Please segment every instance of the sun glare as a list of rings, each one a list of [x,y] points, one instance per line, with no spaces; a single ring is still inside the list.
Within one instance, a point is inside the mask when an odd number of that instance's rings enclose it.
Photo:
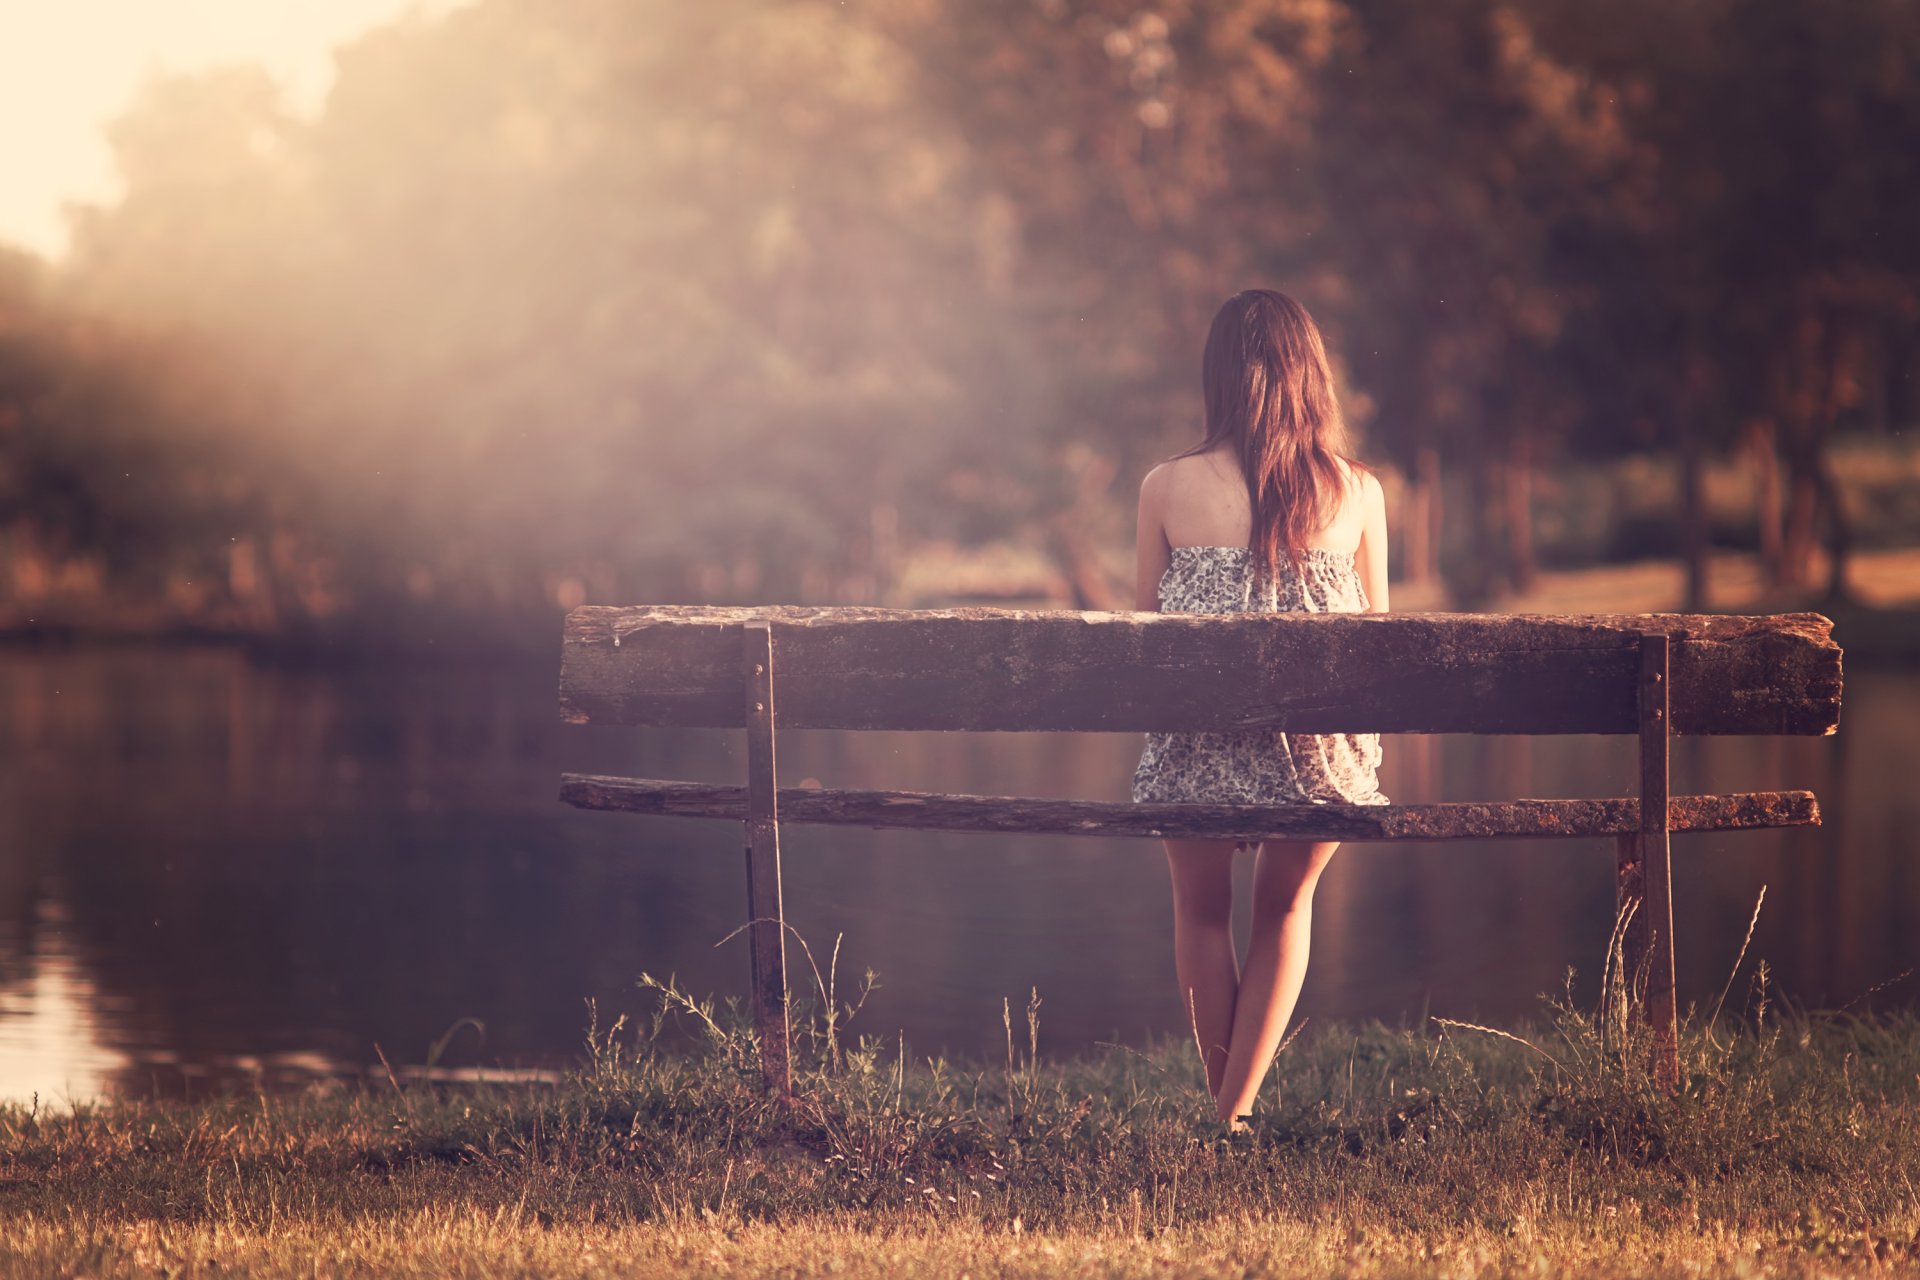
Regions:
[[[412,13],[430,16],[457,7],[455,0],[135,0],[0,0],[0,224],[0,241],[54,257],[63,252],[67,236],[63,207],[68,202],[94,203],[113,200],[118,186],[102,126],[128,105],[146,78],[155,74],[186,73],[235,62],[261,65],[284,87],[293,106],[307,111],[319,106],[332,79],[332,50],[370,28]]]

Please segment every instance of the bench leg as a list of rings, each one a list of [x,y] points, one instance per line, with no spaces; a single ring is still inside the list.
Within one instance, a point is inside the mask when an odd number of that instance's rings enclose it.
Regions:
[[[752,1010],[756,1034],[759,1039],[764,1086],[782,1098],[792,1095],[779,844],[773,689],[773,647],[770,623],[748,623],[744,629],[742,661],[745,676],[748,780],[745,830]]]
[[[1637,918],[1642,929],[1647,967],[1646,1009],[1653,1035],[1651,1073],[1657,1086],[1672,1092],[1679,1084],[1668,802],[1670,791],[1670,639],[1664,634],[1645,634],[1640,640],[1641,674],[1638,703],[1641,778],[1639,835],[1635,838],[1642,892]]]

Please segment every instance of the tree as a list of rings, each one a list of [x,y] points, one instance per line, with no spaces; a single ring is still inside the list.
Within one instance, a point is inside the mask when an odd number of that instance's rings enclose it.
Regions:
[[[1778,585],[1800,583],[1818,518],[1829,531],[1829,592],[1844,593],[1850,524],[1826,459],[1826,447],[1876,345],[1886,343],[1889,324],[1910,323],[1920,280],[1910,228],[1920,215],[1920,13],[1900,0],[1856,0],[1816,7],[1794,0],[1709,0],[1688,5],[1552,6],[1552,23],[1562,39],[1585,50],[1592,64],[1628,85],[1627,120],[1657,161],[1658,180],[1635,219],[1639,261],[1606,296],[1619,328],[1641,336],[1635,366],[1656,382],[1697,477],[1699,451],[1756,442],[1768,476],[1778,453],[1791,482],[1784,530],[1764,489],[1761,495],[1761,544]],[[1696,560],[1703,545],[1698,479],[1683,485]]]
[[[624,595],[714,592],[713,574],[754,596],[871,597],[880,590],[873,531],[896,486],[918,489],[1009,390],[980,375],[996,348],[1017,342],[976,288],[977,254],[965,147],[917,102],[913,63],[885,34],[829,5],[485,1],[437,19],[407,19],[342,51],[337,84],[318,121],[290,123],[251,79],[228,75],[157,85],[116,130],[129,191],[123,203],[90,215],[76,257],[75,286],[94,304],[211,345],[230,361],[235,437],[259,436],[322,497],[314,512],[359,596],[389,604],[426,590],[486,609],[551,601],[554,581],[590,579]]]

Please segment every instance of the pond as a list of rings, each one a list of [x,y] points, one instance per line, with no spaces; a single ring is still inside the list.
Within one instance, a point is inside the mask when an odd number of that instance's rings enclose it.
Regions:
[[[593,1000],[603,1022],[652,1007],[635,981],[643,970],[723,998],[745,993],[745,898],[738,824],[578,812],[554,799],[561,771],[740,781],[742,734],[575,728],[558,723],[555,665],[327,670],[276,668],[229,649],[10,650],[0,661],[0,1099],[82,1100],[110,1091],[193,1091],[223,1080],[290,1082],[377,1064],[540,1068],[577,1058]],[[1004,1053],[1003,999],[1024,1037],[1026,1000],[1038,989],[1041,1052],[1072,1053],[1104,1040],[1130,1044],[1179,1029],[1164,858],[1153,841],[790,828],[783,834],[787,915],[824,970],[837,938],[843,994],[871,967],[881,983],[852,1026],[916,1055]],[[1920,673],[1850,672],[1842,731],[1830,739],[1682,739],[1675,743],[1674,791],[1813,788],[1825,807],[1823,828],[1676,838],[1679,997],[1710,1006],[1727,980],[1763,887],[1766,902],[1727,1004],[1745,1007],[1758,961],[1770,967],[1770,995],[1816,1008],[1916,1003],[1920,877],[1911,834],[1920,822]],[[1611,842],[1579,840],[1343,848],[1316,896],[1314,951],[1298,1015],[1313,1024],[1373,1017],[1410,1025],[1432,1015],[1499,1024],[1545,1012],[1540,997],[1566,991],[1591,1008],[1613,910]],[[1124,799],[1139,735],[810,734],[782,737],[782,782]],[[1632,794],[1636,769],[1629,738],[1388,738],[1382,788],[1397,801]],[[795,983],[813,979],[796,946]]]

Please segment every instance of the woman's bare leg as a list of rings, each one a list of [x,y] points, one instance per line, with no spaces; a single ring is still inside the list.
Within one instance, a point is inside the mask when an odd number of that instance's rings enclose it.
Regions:
[[[1231,930],[1231,877],[1233,842],[1202,839],[1170,839],[1165,841],[1172,880],[1176,970],[1182,1006],[1202,1048],[1210,1095],[1217,1097],[1227,1064],[1239,977]]]
[[[1246,963],[1232,1014],[1229,1053],[1216,1096],[1219,1117],[1226,1122],[1250,1113],[1294,1009],[1306,973],[1311,931],[1312,898],[1318,879],[1339,844],[1268,840],[1260,847],[1254,873],[1252,922]]]

